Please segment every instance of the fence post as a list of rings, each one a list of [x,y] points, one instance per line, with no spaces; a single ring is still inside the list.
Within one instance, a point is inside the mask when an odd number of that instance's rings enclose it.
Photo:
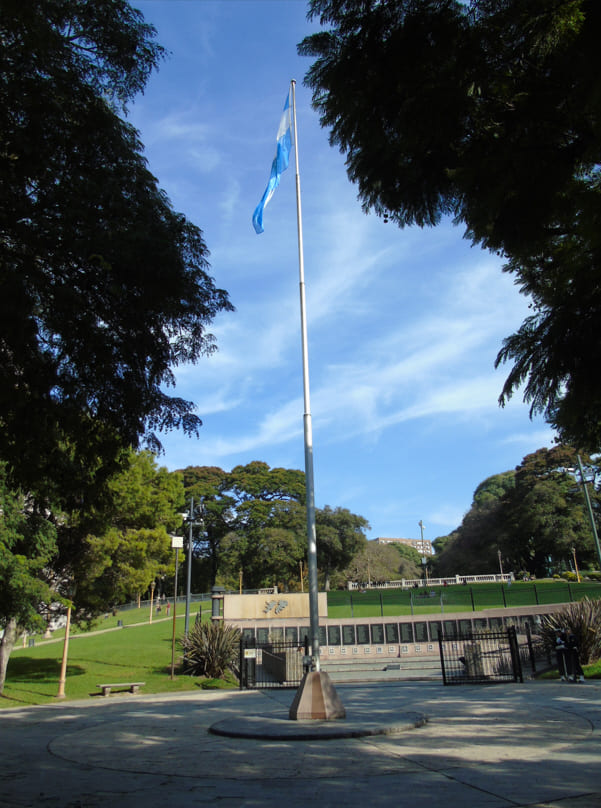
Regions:
[[[571,587],[569,581],[567,584],[568,593],[570,602],[573,602],[573,599]]]
[[[520,657],[515,626],[509,626],[507,629],[507,633],[512,661],[514,680],[523,683],[523,676]]]
[[[535,597],[535,601],[536,605],[539,605],[539,601],[538,594],[536,586],[536,584],[533,584],[534,593]]]
[[[382,618],[383,616],[383,600],[382,593],[380,590],[379,594],[381,613]]]
[[[530,622],[525,623],[527,642],[530,658],[532,673],[536,673],[536,664],[532,640]]]
[[[444,659],[443,640],[442,635],[442,631],[441,631],[438,638],[439,646],[439,650],[441,666],[441,670],[443,682],[443,685],[447,685],[445,664]]]
[[[504,608],[506,608],[507,607],[506,596],[505,588],[503,584],[501,584],[501,589],[503,601]]]
[[[242,690],[244,689],[245,672],[245,663],[244,650],[245,640],[241,636],[239,646],[239,664],[240,676],[239,689]]]
[[[350,604],[351,616],[352,618],[354,617],[353,600],[353,596],[351,591],[350,596]]]
[[[411,614],[413,617],[414,613],[413,596],[413,590],[410,590],[410,600]]]
[[[473,589],[474,588],[470,587],[470,595],[472,607],[472,611],[474,612],[476,611],[475,606],[473,591]]]

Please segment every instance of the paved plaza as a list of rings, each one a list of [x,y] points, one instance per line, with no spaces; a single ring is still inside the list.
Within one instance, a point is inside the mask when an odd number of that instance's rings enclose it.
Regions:
[[[431,682],[399,682],[336,686],[348,714],[345,722],[289,722],[286,716],[295,691],[209,692],[172,696],[118,695],[37,707],[0,710],[0,807],[89,808],[97,807],[186,808],[194,806],[333,806],[381,806],[439,808],[507,808],[514,806],[557,808],[601,808],[601,683],[567,684],[553,682],[447,687]]]

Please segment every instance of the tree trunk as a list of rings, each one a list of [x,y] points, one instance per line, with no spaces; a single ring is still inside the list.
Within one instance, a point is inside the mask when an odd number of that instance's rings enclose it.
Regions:
[[[6,625],[2,639],[0,641],[0,695],[3,692],[8,662],[12,651],[16,642],[17,636],[17,622],[15,618],[10,618]]]

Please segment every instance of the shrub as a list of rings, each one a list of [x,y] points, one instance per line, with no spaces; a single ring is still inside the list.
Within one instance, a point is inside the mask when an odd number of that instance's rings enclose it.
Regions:
[[[579,655],[581,664],[588,664],[601,658],[601,600],[592,600],[585,597],[583,600],[566,605],[561,611],[543,617],[542,626],[542,636],[547,648],[554,651],[556,642],[556,632],[563,629],[568,634],[574,634],[579,651]]]
[[[201,623],[197,621],[190,630],[187,637],[182,637],[178,643],[184,654],[183,669],[184,673],[196,676],[204,676],[211,679],[223,678],[227,670],[233,670],[238,660],[240,633],[239,629],[225,624],[220,621]]]

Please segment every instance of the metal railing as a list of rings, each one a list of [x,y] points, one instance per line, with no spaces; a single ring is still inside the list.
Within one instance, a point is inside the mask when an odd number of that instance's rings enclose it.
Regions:
[[[299,687],[303,674],[303,657],[305,653],[304,645],[300,645],[296,642],[284,641],[277,641],[265,643],[258,643],[253,639],[242,638],[240,642],[239,673],[240,689],[269,688],[284,688]]]
[[[471,684],[505,682],[523,682],[523,674],[521,657],[515,627],[509,626],[503,631],[476,632],[459,636],[450,641],[439,636],[440,659],[444,685]]]

